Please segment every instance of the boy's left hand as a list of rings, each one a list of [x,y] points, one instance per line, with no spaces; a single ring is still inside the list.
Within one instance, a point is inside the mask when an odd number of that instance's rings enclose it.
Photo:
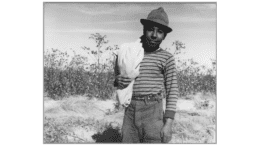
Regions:
[[[172,121],[174,120],[170,119],[167,119],[167,120],[161,131],[162,142],[164,143],[168,143],[172,138]]]

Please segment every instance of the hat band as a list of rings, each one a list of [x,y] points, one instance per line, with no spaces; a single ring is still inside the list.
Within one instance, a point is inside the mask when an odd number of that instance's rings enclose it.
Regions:
[[[158,23],[162,25],[169,26],[165,23],[166,22],[160,19],[146,19],[157,23]]]

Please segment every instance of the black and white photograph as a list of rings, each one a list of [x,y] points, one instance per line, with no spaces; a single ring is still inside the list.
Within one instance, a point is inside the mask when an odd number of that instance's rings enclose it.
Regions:
[[[43,111],[43,144],[65,144],[120,143],[124,144],[137,143],[199,144],[217,144],[217,2],[43,2]]]

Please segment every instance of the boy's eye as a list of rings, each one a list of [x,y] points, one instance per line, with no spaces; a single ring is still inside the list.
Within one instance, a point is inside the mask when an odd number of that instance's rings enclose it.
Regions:
[[[163,31],[162,30],[158,30],[159,33],[163,33]]]
[[[153,28],[148,28],[147,30],[149,31],[153,31]]]

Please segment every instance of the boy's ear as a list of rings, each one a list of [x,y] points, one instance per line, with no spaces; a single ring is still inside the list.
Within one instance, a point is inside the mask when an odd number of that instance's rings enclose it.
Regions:
[[[143,28],[143,34],[145,35],[147,28],[148,27],[144,25]]]

